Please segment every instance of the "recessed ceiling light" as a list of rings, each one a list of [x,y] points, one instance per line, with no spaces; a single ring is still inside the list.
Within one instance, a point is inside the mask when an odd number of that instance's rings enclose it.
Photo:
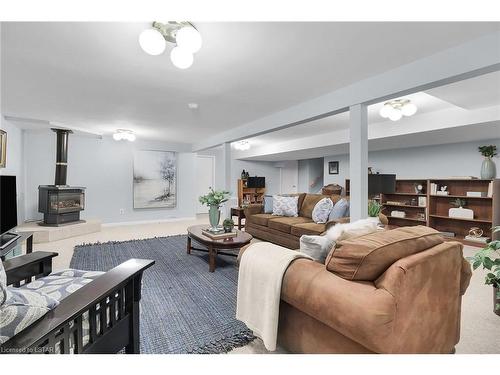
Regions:
[[[250,145],[249,141],[245,140],[240,140],[242,141],[235,142],[234,147],[237,150],[245,151],[249,149],[250,149]]]
[[[115,141],[126,140],[131,142],[135,141],[136,137],[136,136],[133,131],[124,129],[117,129],[115,133],[113,134],[113,138]]]
[[[188,103],[188,108],[191,109],[198,109],[199,106],[198,103],[194,103],[195,102],[191,103]]]

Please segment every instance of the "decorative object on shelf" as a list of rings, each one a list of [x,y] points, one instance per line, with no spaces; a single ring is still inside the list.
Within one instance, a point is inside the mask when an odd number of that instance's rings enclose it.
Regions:
[[[243,169],[241,173],[241,178],[242,180],[246,180],[247,178],[247,174],[244,169]]]
[[[474,213],[472,209],[467,209],[462,207],[466,205],[466,201],[463,199],[458,198],[450,202],[450,205],[454,206],[456,208],[450,208],[449,210],[449,214],[448,216],[452,218],[456,218],[473,219],[474,217]]]
[[[451,238],[455,238],[456,236],[456,234],[454,232],[444,231],[439,232],[445,237]]]
[[[124,129],[117,129],[115,133],[113,135],[113,139],[116,141],[126,140],[130,142],[132,142],[136,140],[136,136],[134,132],[130,130]]]
[[[0,168],[5,168],[6,166],[6,156],[7,138],[7,134],[5,131],[1,130],[0,131]]]
[[[418,206],[421,207],[426,207],[427,205],[427,197],[421,196],[419,197],[418,198]]]
[[[424,185],[416,183],[418,184],[415,184],[415,193],[418,194],[423,194],[423,186]]]
[[[426,220],[426,218],[425,213],[421,212],[420,212],[416,214],[416,218],[420,220]]]
[[[482,146],[478,147],[479,152],[481,153],[484,158],[481,168],[481,179],[491,179],[495,178],[496,174],[496,168],[495,164],[491,158],[497,155],[497,149],[496,145],[490,145],[488,146]]]
[[[386,201],[385,204],[394,206],[398,206],[406,204],[404,202],[396,201]]]
[[[236,150],[245,151],[250,149],[250,142],[247,140],[242,140],[234,143],[234,147]]]
[[[417,199],[415,198],[411,198],[410,201],[410,205],[413,206],[417,206]]]
[[[382,210],[382,205],[378,202],[375,200],[369,200],[368,203],[368,214],[369,218],[378,224],[380,221],[379,216]]]
[[[339,162],[337,161],[330,161],[329,163],[328,161],[329,173],[330,174],[339,174]]]
[[[209,220],[211,227],[207,230],[214,232],[216,232],[220,230],[218,226],[220,218],[220,208],[222,203],[228,201],[231,192],[225,191],[216,191],[210,186],[208,194],[199,197],[199,203],[209,206]]]
[[[482,229],[478,227],[471,227],[469,231],[469,236],[474,237],[482,237],[483,233],[484,233]]]
[[[467,197],[485,197],[487,196],[487,192],[479,192],[467,191],[466,194]]]
[[[225,233],[229,233],[233,231],[234,227],[234,221],[230,218],[226,218],[223,222],[223,226]]]
[[[249,177],[249,173],[248,170],[245,174],[245,179],[248,180],[250,176]]]
[[[413,115],[417,112],[417,108],[415,104],[411,103],[410,99],[397,99],[386,102],[380,110],[380,116],[384,118],[388,118],[392,121],[396,121],[400,120],[404,116],[408,117]]]
[[[133,205],[134,209],[143,208],[171,208],[176,207],[176,192],[177,172],[176,153],[168,151],[137,151],[134,153],[133,176]]]
[[[175,44],[175,46],[170,53],[170,57],[173,65],[180,69],[185,69],[190,67],[193,63],[194,59],[193,54],[199,51],[202,45],[202,39],[200,34],[194,25],[188,21],[180,22],[171,21],[167,23],[153,22],[152,27],[143,31],[139,37],[139,43],[142,49],[147,53],[151,55],[160,55],[165,51],[167,42]]]
[[[400,218],[404,218],[406,217],[406,213],[404,211],[399,211],[395,210],[391,211],[391,213],[392,218],[393,217]]]
[[[440,190],[436,192],[436,195],[449,195],[449,192],[447,191],[447,187],[448,186],[444,185],[439,187]]]
[[[485,278],[485,285],[492,285],[493,289],[493,312],[499,316],[500,316],[500,240],[495,240],[486,244],[484,248],[480,250],[472,257],[468,258],[472,265],[474,271],[482,265],[483,270],[487,270],[488,272]],[[500,226],[496,226],[493,230],[494,233],[500,232]]]
[[[373,174],[373,169],[372,171],[373,167],[368,167],[368,174]]]

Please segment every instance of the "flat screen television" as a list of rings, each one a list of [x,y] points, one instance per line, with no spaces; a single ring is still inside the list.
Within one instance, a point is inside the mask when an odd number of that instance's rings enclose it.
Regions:
[[[368,191],[369,195],[390,194],[395,192],[396,182],[396,174],[368,174]]]
[[[16,176],[8,176],[2,175],[0,178],[0,233],[3,233],[17,226],[17,218],[16,185]]]
[[[247,182],[247,187],[250,188],[264,188],[265,186],[265,177],[248,177]]]

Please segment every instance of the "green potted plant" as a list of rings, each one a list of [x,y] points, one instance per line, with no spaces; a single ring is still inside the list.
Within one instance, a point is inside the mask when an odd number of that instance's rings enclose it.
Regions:
[[[492,156],[493,157],[497,155],[497,149],[496,145],[490,145],[486,146],[481,146],[477,148],[484,158],[481,169],[481,179],[491,179],[495,178],[496,174],[496,168],[495,164],[492,160]]]
[[[494,305],[493,309],[494,313],[500,316],[500,240],[494,240],[487,243],[486,247],[478,251],[473,257],[469,257],[468,259],[472,264],[473,270],[476,270],[480,265],[484,269],[489,270],[485,278],[485,285],[493,285],[493,299]],[[493,227],[492,233],[500,232],[500,226]]]
[[[380,214],[382,209],[382,205],[375,200],[369,200],[368,203],[368,214],[369,218],[373,218],[373,219],[377,224],[380,223],[379,214]]]
[[[221,204],[227,201],[230,196],[230,192],[226,191],[215,191],[211,186],[209,189],[209,193],[205,195],[199,197],[199,203],[209,206],[209,219],[211,227],[210,230],[214,231],[214,232],[218,230],[218,226],[220,218],[220,208]]]
[[[234,225],[234,221],[230,218],[226,218],[223,222],[223,226],[225,233],[229,233],[233,231]]]

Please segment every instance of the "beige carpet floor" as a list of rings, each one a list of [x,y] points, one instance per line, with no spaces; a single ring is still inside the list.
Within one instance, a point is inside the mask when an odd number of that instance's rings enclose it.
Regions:
[[[483,284],[485,272],[476,271],[473,276],[468,290],[463,299],[462,310],[461,341],[456,347],[457,353],[468,354],[488,353],[495,354],[500,354],[500,317],[492,313],[492,288]],[[54,269],[67,268],[73,255],[73,249],[75,245],[87,243],[147,238],[179,234],[185,234],[187,226],[209,222],[205,215],[200,215],[195,220],[135,225],[128,225],[108,227],[104,226],[100,232],[48,243],[34,245],[35,250],[55,251],[59,253],[58,257],[54,258]],[[233,350],[231,353],[246,354],[264,354],[269,353],[264,347],[260,340],[255,340],[254,342],[244,347]],[[466,256],[471,256],[477,248],[465,247],[464,252]],[[280,348],[276,353],[285,353]]]

